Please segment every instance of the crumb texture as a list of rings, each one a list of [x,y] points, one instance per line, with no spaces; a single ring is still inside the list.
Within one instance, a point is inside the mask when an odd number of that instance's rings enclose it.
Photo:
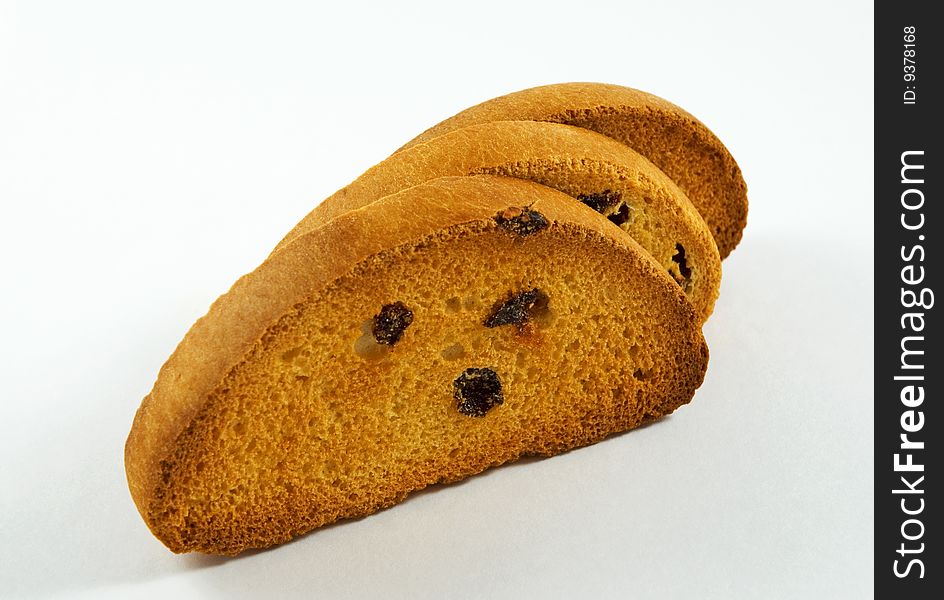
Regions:
[[[374,252],[279,315],[210,391],[206,402],[162,458],[153,491],[138,504],[155,534],[173,550],[229,554],[279,543],[335,520],[373,513],[428,485],[457,480],[525,455],[549,455],[594,442],[671,412],[690,400],[706,369],[707,353],[697,317],[676,284],[637,245],[587,218],[600,219],[563,195],[545,197],[534,208],[548,220],[548,226],[525,237],[503,230],[493,218],[501,205],[518,206],[521,192],[541,187],[504,186],[499,178],[487,178],[492,200],[475,209],[480,218],[432,230],[417,240]],[[400,197],[404,212],[425,200],[415,189]],[[391,344],[375,336],[382,319],[391,321]],[[507,324],[485,325],[497,309]],[[363,212],[351,218],[374,219]]]

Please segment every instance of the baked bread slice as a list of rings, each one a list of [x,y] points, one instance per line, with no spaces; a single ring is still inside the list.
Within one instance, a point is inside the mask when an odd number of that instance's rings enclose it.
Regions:
[[[152,532],[173,551],[224,554],[280,543],[337,519],[365,515],[391,505],[426,485],[457,480],[525,455],[550,455],[591,443],[666,414],[689,401],[702,380],[709,356],[693,308],[675,283],[645,251],[592,210],[555,190],[519,179],[481,176],[437,179],[344,214],[292,241],[234,284],[190,330],[165,365],[137,413],[124,451],[132,498]]]
[[[675,181],[700,212],[711,230],[723,259],[737,246],[746,223],[748,205],[746,185],[736,162],[724,145],[706,126],[681,108],[657,96],[626,87],[597,83],[564,83],[528,89],[490,100],[469,108],[429,129],[403,147],[408,148],[453,130],[482,122],[501,120],[533,120],[563,123],[593,130],[629,145],[656,165]]]
[[[404,189],[438,177],[477,174],[495,174],[528,179],[554,188],[580,199],[626,231],[668,271],[684,290],[703,321],[709,317],[719,292],[721,277],[721,260],[710,232],[698,212],[673,182],[655,166],[630,148],[605,136],[580,128],[545,122],[520,121],[485,123],[455,130],[397,153],[367,171],[356,180],[318,205],[290,232],[279,246],[343,213]]]

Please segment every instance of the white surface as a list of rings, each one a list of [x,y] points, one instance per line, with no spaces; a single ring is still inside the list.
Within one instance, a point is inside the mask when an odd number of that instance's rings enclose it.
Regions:
[[[328,13],[311,4],[0,2],[0,244],[2,267],[0,381],[0,596],[120,598],[149,596],[382,598],[561,597],[712,598],[860,598],[870,596],[872,581],[872,8],[865,3],[827,2],[555,3],[478,2],[455,14],[448,3],[332,3]],[[373,517],[324,529],[287,545],[234,560],[172,555],[146,530],[126,490],[121,451],[134,411],[184,331],[237,276],[254,268],[287,230],[317,202],[422,130],[470,104],[531,85],[572,80],[610,81],[649,90],[682,105],[710,125],[736,156],[749,183],[751,208],[745,240],[725,264],[723,292],[705,332],[712,354],[707,379],[692,403],[658,424],[552,459],[508,466],[453,486],[435,488]]]

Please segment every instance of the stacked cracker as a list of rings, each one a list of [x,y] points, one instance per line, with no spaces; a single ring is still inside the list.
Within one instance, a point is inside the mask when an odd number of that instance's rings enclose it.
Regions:
[[[428,130],[317,207],[289,233],[261,266],[235,283],[187,333],[138,411],[126,447],[126,467],[133,498],[148,526],[171,550],[228,554],[279,543],[335,520],[369,514],[433,483],[456,480],[525,455],[553,455],[661,417],[691,400],[704,375],[709,355],[700,328],[712,311],[720,287],[721,261],[739,241],[747,216],[746,188],[734,159],[706,127],[676,106],[644,92],[602,84],[562,84],[522,91],[477,105]]]

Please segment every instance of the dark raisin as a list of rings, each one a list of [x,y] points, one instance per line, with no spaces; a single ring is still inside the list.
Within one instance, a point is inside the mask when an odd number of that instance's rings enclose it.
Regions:
[[[609,190],[605,190],[597,194],[581,194],[577,196],[579,200],[597,212],[602,214],[621,200],[621,193]]]
[[[384,305],[379,314],[373,318],[372,333],[378,343],[392,346],[400,340],[404,331],[413,322],[413,313],[400,301]]]
[[[508,299],[497,303],[494,307],[490,316],[485,320],[484,325],[490,328],[511,324],[522,326],[530,319],[530,312],[539,301],[546,301],[547,296],[536,288],[512,294]]]
[[[548,220],[539,212],[528,208],[514,207],[510,207],[496,214],[494,218],[499,227],[520,236],[527,236],[542,230],[548,226]]]
[[[628,204],[622,203],[617,211],[607,216],[607,218],[617,226],[621,226],[629,220],[630,216],[630,208]]]
[[[464,415],[476,417],[484,417],[488,411],[494,407],[503,403],[502,386],[499,378],[496,372],[490,368],[468,368],[453,381],[454,391],[454,397],[457,403],[457,410]]]
[[[672,256],[672,261],[678,265],[679,276],[672,275],[680,285],[684,287],[689,283],[691,274],[691,269],[687,264],[685,249],[682,245],[677,243],[676,246],[676,254]]]

